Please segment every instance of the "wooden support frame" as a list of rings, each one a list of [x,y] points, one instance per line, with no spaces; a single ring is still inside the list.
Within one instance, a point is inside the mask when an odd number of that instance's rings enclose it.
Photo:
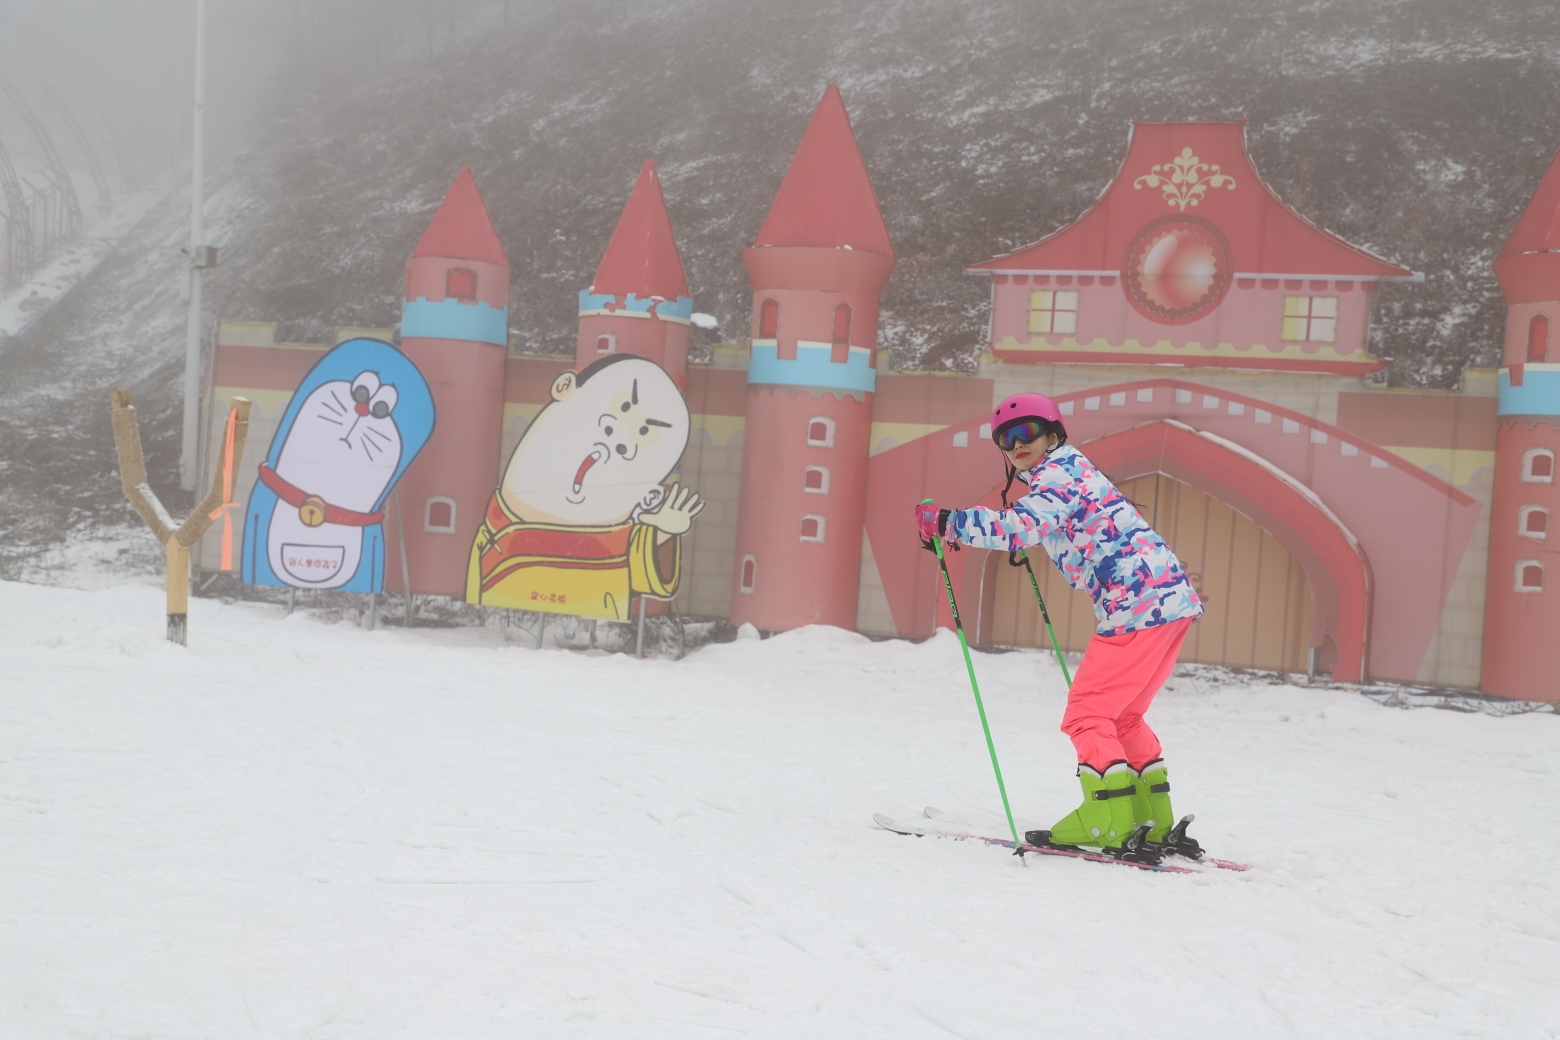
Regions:
[[[123,491],[133,507],[166,551],[167,639],[186,646],[190,569],[190,550],[224,509],[233,485],[233,477],[241,462],[252,402],[240,396],[232,399],[228,417],[226,442],[232,446],[217,466],[210,492],[182,524],[176,524],[150,487],[147,478],[137,419],[129,390],[117,390],[110,393],[112,421]]]

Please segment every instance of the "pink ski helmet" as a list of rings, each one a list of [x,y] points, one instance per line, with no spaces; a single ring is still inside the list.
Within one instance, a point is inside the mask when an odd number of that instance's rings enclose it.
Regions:
[[[994,443],[1003,427],[1028,419],[1041,419],[1056,424],[1065,440],[1065,429],[1059,409],[1049,397],[1038,393],[1028,392],[1011,396],[1001,402],[992,412],[991,433]]]

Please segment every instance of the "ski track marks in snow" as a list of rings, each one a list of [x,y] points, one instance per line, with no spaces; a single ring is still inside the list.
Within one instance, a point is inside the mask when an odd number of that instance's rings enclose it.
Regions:
[[[679,662],[520,649],[481,629],[364,631],[263,605],[193,600],[188,650],[162,642],[161,591],[133,586],[84,591],[0,582],[0,1034],[21,1040],[91,1037],[1087,1037],[1116,1021],[1166,1037],[1540,1038],[1560,1033],[1558,871],[1529,850],[1556,846],[1560,719],[1386,710],[1346,691],[1172,682],[1150,715],[1166,744],[1178,804],[1211,852],[1252,863],[1249,874],[1158,875],[1054,859],[1022,866],[996,848],[895,836],[872,824],[874,810],[909,820],[934,803],[949,822],[1001,834],[1006,828],[954,637],[911,646],[820,628],[708,647]],[[1057,730],[1065,690],[1046,654],[977,655],[976,663],[1020,827],[1049,825],[1076,800],[1070,745]],[[1035,1017],[1048,1007],[1064,1017],[1037,1033]]]

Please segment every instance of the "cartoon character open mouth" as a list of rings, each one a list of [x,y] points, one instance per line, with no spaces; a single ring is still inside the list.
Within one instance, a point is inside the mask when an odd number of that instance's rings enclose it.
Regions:
[[[594,448],[582,461],[575,475],[572,487],[573,494],[579,496],[582,492],[582,485],[587,473],[594,465],[606,461],[609,455],[606,445],[598,443]]]

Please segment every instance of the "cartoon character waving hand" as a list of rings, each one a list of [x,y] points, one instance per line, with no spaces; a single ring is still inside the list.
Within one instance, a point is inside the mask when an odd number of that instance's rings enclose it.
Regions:
[[[705,505],[692,490],[662,483],[678,465],[688,441],[692,421],[685,400],[668,374],[652,361],[631,354],[615,354],[554,379],[550,397],[518,442],[474,541],[468,569],[466,599],[474,603],[627,621],[632,594],[671,598],[680,582],[681,539]]]

